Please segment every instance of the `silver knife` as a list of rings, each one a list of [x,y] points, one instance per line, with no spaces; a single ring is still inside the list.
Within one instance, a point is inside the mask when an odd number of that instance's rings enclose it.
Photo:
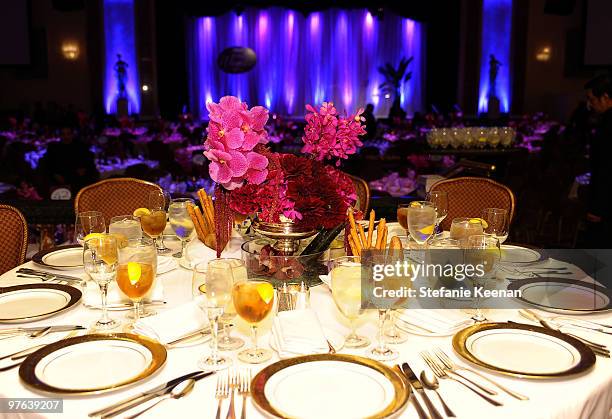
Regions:
[[[166,383],[163,383],[149,390],[94,412],[89,413],[90,418],[98,416],[105,417],[112,417],[125,411],[130,409],[135,406],[164,394],[165,392],[170,391],[180,382],[191,378],[198,380],[214,373],[212,372],[208,372],[196,371],[171,380]]]
[[[79,325],[59,325],[57,326],[50,326],[28,327],[22,327],[6,329],[0,329],[0,334],[9,334],[30,333],[45,330],[43,329],[49,328],[50,330],[46,333],[51,333],[68,331],[77,330],[83,330],[87,328]]]
[[[24,268],[17,270],[17,274],[22,274],[33,275],[43,277],[54,277],[58,279],[61,279],[69,281],[78,281],[80,282],[84,280],[82,278],[60,274],[43,271],[40,271]]]
[[[420,394],[423,398],[428,409],[432,415],[433,419],[444,419],[441,415],[430,400],[421,383],[411,368],[408,363],[404,362],[401,366],[402,370],[408,379],[414,390]]]

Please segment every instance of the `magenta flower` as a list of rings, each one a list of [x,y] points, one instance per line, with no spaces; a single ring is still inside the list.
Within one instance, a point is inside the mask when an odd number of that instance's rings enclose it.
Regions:
[[[307,124],[302,138],[304,145],[302,152],[312,154],[318,161],[337,158],[336,166],[340,164],[340,159],[346,159],[350,155],[355,153],[359,147],[363,145],[359,139],[359,136],[365,134],[365,128],[361,123],[363,119],[361,115],[364,109],[360,109],[354,116],[342,117],[338,116],[336,109],[332,102],[324,102],[318,111],[310,105],[305,106],[309,112],[305,117]]]
[[[267,134],[264,128],[268,118],[268,110],[260,106],[256,106],[249,110],[247,104],[232,96],[225,96],[220,99],[219,103],[207,103],[210,119],[205,144],[206,150],[204,154],[210,161],[209,174],[213,180],[229,190],[239,188],[245,184],[260,184],[266,179],[267,173],[268,159],[255,150],[256,145],[267,143]]]

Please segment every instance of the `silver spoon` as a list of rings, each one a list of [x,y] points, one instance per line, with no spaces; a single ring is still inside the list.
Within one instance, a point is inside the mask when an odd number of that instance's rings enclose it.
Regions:
[[[170,392],[163,396],[156,402],[150,406],[140,411],[133,415],[126,418],[127,419],[133,419],[139,416],[149,410],[163,401],[171,398],[174,399],[178,399],[188,394],[193,390],[195,383],[195,379],[188,379],[177,384]]]
[[[446,403],[438,391],[439,383],[436,377],[431,371],[423,370],[420,375],[420,379],[421,381],[427,389],[432,390],[436,393],[445,411],[445,414],[450,417],[457,417],[454,413]]]

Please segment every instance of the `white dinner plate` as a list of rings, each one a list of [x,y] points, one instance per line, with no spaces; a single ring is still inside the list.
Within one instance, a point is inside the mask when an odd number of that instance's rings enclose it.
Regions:
[[[20,367],[19,374],[23,381],[32,388],[48,393],[69,394],[91,394],[114,390],[128,385],[151,375],[164,364],[167,356],[165,348],[156,341],[138,335],[118,333],[106,335],[86,335],[58,341],[45,347],[29,356]]]
[[[39,265],[59,270],[74,270],[83,267],[83,246],[76,244],[78,245],[73,245],[59,246],[54,248],[41,251],[32,256],[32,261]]]
[[[520,290],[522,294],[518,300],[546,311],[564,314],[587,314],[611,311],[612,307],[610,290],[601,286],[571,279],[546,277],[547,278],[531,278],[512,281],[508,284],[508,290]]]
[[[409,393],[404,382],[399,373],[380,363],[364,358],[348,355],[335,355],[327,354],[296,357],[279,361],[267,367],[254,377],[252,384],[253,400],[258,408],[276,417],[325,419],[386,417],[398,412],[404,407]]]
[[[79,289],[67,285],[59,284],[26,284],[0,288],[0,323],[18,323],[36,321],[57,314],[74,306],[80,301],[82,294]]]
[[[592,351],[579,341],[567,335],[537,326],[508,323],[480,323],[458,332],[453,339],[453,347],[458,354],[470,361],[497,372],[527,377],[546,378],[565,376],[585,371],[595,364],[595,356]]]
[[[533,263],[539,261],[542,257],[540,253],[532,249],[524,247],[514,245],[510,245],[502,244],[501,249],[502,253],[500,262],[510,264],[524,264]]]

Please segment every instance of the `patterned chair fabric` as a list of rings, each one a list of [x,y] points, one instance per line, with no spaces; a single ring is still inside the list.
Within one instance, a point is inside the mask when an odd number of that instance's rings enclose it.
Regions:
[[[28,232],[26,220],[19,210],[11,206],[0,204],[0,228],[2,240],[2,244],[0,247],[0,274],[1,274],[25,262],[25,259],[28,241]]]
[[[356,208],[360,210],[365,215],[363,216],[367,218],[370,206],[370,191],[368,183],[363,179],[352,175],[348,175],[351,179],[355,187],[356,193],[358,198],[356,204]]]
[[[513,219],[515,207],[515,197],[513,193],[509,188],[502,184],[486,178],[472,177],[457,177],[459,178],[448,179],[437,182],[431,187],[431,191],[446,191],[448,195],[448,214],[441,224],[442,230],[449,230],[453,219],[460,217],[480,217],[484,208],[501,208],[507,210],[511,221]]]
[[[114,178],[101,181],[85,187],[79,191],[75,199],[75,213],[90,211],[99,211],[103,213],[107,227],[111,218],[115,216],[126,215],[131,215],[135,209],[149,206],[149,194],[153,191],[162,191],[161,187],[153,183],[133,178]]]

